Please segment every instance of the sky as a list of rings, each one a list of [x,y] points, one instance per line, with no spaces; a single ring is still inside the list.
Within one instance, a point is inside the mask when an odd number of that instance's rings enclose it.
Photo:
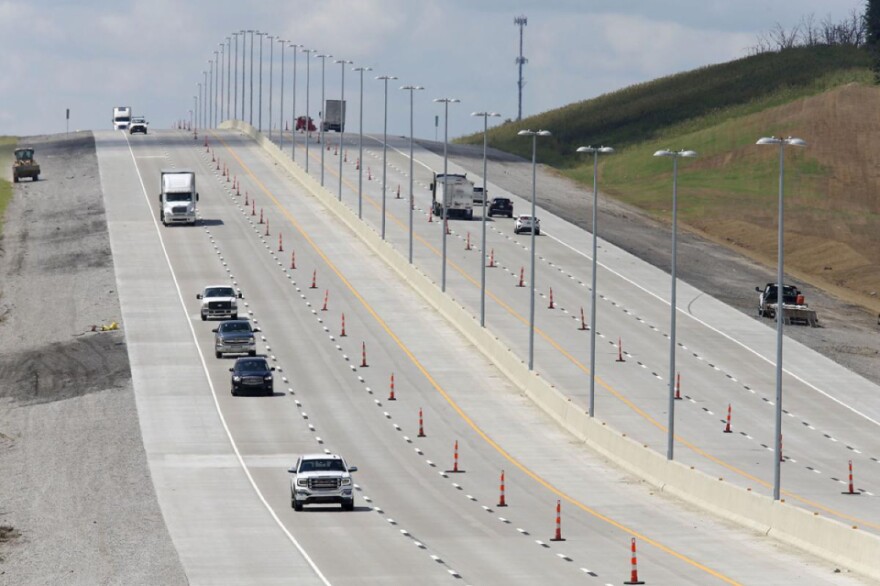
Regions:
[[[308,76],[312,118],[320,110],[322,79],[326,99],[340,99],[344,60],[347,109],[347,132],[358,131],[361,76],[352,67],[373,67],[363,75],[364,133],[382,133],[384,124],[385,84],[375,76],[398,76],[387,83],[387,132],[393,135],[409,135],[409,92],[398,89],[403,85],[425,86],[414,97],[415,136],[422,138],[444,137],[444,107],[435,98],[457,98],[462,102],[449,104],[449,138],[480,131],[484,122],[470,113],[490,110],[502,115],[489,124],[517,118],[519,33],[514,17],[527,17],[523,33],[523,118],[663,76],[747,56],[759,37],[778,24],[789,30],[807,15],[841,21],[854,11],[863,12],[865,0],[327,0],[263,0],[256,2],[221,0],[34,0],[25,2],[0,0],[0,37],[3,41],[3,70],[0,76],[0,135],[36,135],[80,129],[109,129],[113,106],[129,105],[155,128],[167,128],[190,115],[207,71],[226,69],[229,51],[235,54],[233,31],[258,30],[274,36],[272,55],[267,35],[263,47],[262,126],[268,132],[272,64],[272,125],[279,127],[281,38],[285,40],[284,118],[290,121],[293,69],[293,43],[315,52],[297,52],[296,113],[304,116]],[[245,119],[259,124],[259,36],[254,47],[253,114],[250,110],[250,38],[247,34]],[[243,37],[238,36],[238,79],[242,74]],[[239,78],[239,119],[241,115],[241,84]]]

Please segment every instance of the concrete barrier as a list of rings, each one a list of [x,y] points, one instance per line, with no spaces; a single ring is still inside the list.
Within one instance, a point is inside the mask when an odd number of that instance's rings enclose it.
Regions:
[[[567,430],[603,456],[662,490],[713,513],[805,550],[815,555],[880,581],[880,537],[793,505],[758,494],[677,462],[667,460],[665,456],[631,439],[589,415],[533,371],[529,371],[526,364],[487,329],[480,327],[478,319],[448,295],[442,292],[437,284],[413,265],[374,230],[297,165],[274,144],[248,124],[236,120],[222,123],[221,128],[236,129],[251,137],[329,210],[333,213],[419,294],[486,356],[513,384],[521,388],[529,398]]]

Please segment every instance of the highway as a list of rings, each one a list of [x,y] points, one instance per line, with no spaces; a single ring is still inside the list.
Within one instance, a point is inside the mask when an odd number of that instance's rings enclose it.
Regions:
[[[108,131],[96,133],[101,178],[141,427],[160,506],[191,583],[409,584],[460,581],[467,584],[554,583],[620,584],[631,578],[630,541],[638,543],[638,577],[650,584],[854,584],[855,576],[670,497],[598,456],[558,426],[300,184],[236,130],[211,132],[212,153],[190,135],[172,130],[138,138]],[[682,399],[679,403],[677,459],[757,491],[768,492],[772,453],[772,331],[679,284]],[[787,498],[868,529],[880,528],[880,516],[869,489],[858,499],[840,494],[847,459],[859,469],[859,487],[877,485],[876,388],[790,342],[787,348],[787,410],[784,479]],[[605,244],[601,253],[597,417],[658,451],[665,451],[668,276]],[[586,404],[588,332],[578,330],[580,305],[589,310],[589,235],[546,213],[542,217],[535,369],[573,401]],[[212,322],[201,322],[195,295],[207,284],[227,282],[241,288],[249,315],[262,330],[259,347],[277,367],[275,397],[231,397],[227,359],[213,358]],[[526,356],[528,287],[516,287],[520,268],[528,265],[528,235],[513,237],[511,220],[496,218],[488,232],[498,267],[488,270],[487,326],[515,352]],[[301,452],[338,452],[358,467],[356,512],[344,514],[334,506],[291,510],[287,469]],[[450,222],[447,293],[476,315],[479,310],[479,222]],[[193,168],[200,194],[200,226],[163,228],[156,218],[159,168]],[[429,171],[418,164],[414,263],[439,282],[441,223],[427,221]],[[387,241],[406,254],[406,199],[396,199],[396,184],[407,190],[405,140],[390,144]],[[364,179],[363,221],[379,229],[379,145],[371,140],[364,156],[373,180]],[[350,146],[343,174],[343,202],[356,211],[357,176]],[[324,150],[326,187],[335,195],[339,154]],[[734,434],[722,434],[722,411],[734,403]],[[212,155],[242,183],[237,196]],[[311,146],[310,173],[318,176],[321,151]],[[418,161],[438,170],[438,158],[419,149]],[[506,507],[498,507],[500,472],[504,471]],[[555,541],[557,501],[563,541]],[[626,362],[616,362],[620,337]],[[452,471],[457,442],[460,472]],[[426,437],[418,437],[420,409]],[[389,400],[392,374],[396,401]],[[556,308],[548,309],[550,286]],[[518,212],[527,204],[514,196]]]

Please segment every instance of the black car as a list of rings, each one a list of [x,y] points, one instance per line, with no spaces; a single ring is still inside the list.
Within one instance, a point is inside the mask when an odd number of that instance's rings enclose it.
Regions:
[[[513,204],[510,199],[501,197],[491,198],[489,206],[488,213],[489,218],[495,215],[507,216],[512,219],[513,215]]]
[[[276,368],[270,366],[266,358],[261,356],[241,357],[237,359],[233,367],[229,369],[231,373],[231,395],[236,396],[242,394],[262,394],[268,396],[273,394],[273,372]]]

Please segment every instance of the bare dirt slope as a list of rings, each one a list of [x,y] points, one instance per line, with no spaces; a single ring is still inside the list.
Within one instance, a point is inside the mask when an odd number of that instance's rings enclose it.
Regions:
[[[186,579],[167,531],[154,493],[141,438],[123,331],[92,332],[92,327],[121,321],[93,136],[81,132],[68,137],[31,137],[25,142],[36,147],[42,170],[41,181],[19,183],[7,213],[0,251],[0,496],[0,584],[186,584]]]
[[[878,384],[880,380],[880,329],[877,315],[857,301],[864,298],[844,292],[817,278],[806,281],[804,276],[815,276],[806,271],[796,271],[791,280],[803,290],[811,306],[817,308],[822,328],[795,326],[786,327],[786,334]],[[757,295],[754,287],[775,281],[775,254],[766,254],[767,264],[763,264],[757,254],[747,255],[745,249],[737,248],[722,234],[714,241],[679,224],[678,272],[679,278],[742,311],[745,319],[756,319]],[[600,194],[598,223],[600,237],[668,272],[671,264],[671,233],[669,227],[614,199]],[[592,192],[545,166],[538,165],[537,200],[539,205],[587,230],[591,227]],[[526,199],[531,200],[532,163],[504,152],[490,150],[488,180]],[[450,145],[449,152],[452,160],[476,175],[482,175],[482,147]],[[759,224],[741,224],[737,242],[762,240],[767,229]],[[812,264],[821,269],[828,262],[840,263],[830,238],[825,236],[828,259]],[[419,141],[422,146],[442,155],[443,143]],[[822,247],[813,247],[812,255],[818,259]],[[768,327],[773,327],[773,321],[764,319]],[[848,155],[858,159],[857,151]],[[795,247],[800,243],[786,239]],[[858,251],[861,247],[853,243],[853,248]],[[880,132],[876,138],[880,148]],[[872,274],[868,267],[863,274]],[[775,247],[775,233],[771,245]]]

